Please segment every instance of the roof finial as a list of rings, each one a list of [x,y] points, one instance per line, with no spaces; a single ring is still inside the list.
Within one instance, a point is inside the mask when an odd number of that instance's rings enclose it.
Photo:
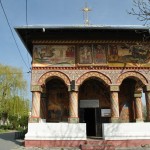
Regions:
[[[85,6],[82,10],[84,14],[84,23],[85,25],[89,25],[90,24],[89,20],[89,16],[88,15],[89,11],[92,11],[92,9],[88,8],[87,3],[88,2],[85,2]]]

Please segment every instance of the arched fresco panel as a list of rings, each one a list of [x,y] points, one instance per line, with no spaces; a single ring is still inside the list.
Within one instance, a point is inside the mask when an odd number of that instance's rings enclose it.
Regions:
[[[107,85],[111,84],[111,81],[108,77],[101,73],[92,71],[93,72],[88,72],[84,74],[80,77],[78,78],[76,83],[79,85],[81,85],[86,79],[94,77],[94,78],[98,78],[99,79],[105,83]]]
[[[58,71],[54,72],[48,72],[41,76],[38,82],[41,86],[42,85],[45,84],[46,80],[54,77],[57,77],[61,79],[65,82],[66,85],[70,85],[70,80],[68,76],[60,72],[56,72]]]

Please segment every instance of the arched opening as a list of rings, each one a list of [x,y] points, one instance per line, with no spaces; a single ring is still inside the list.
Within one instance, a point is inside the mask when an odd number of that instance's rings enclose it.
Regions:
[[[119,117],[120,122],[136,122],[137,116],[137,110],[143,107],[142,102],[143,104],[142,99],[142,91],[143,85],[141,81],[140,83],[140,80],[135,78],[129,77],[123,80],[121,86],[120,84],[119,99],[119,105],[120,119]],[[137,108],[136,95],[137,91],[139,95],[140,94],[140,95],[141,96],[137,95],[140,99],[139,108]],[[142,111],[144,110],[139,110]],[[140,92],[139,90],[140,88]]]
[[[106,123],[109,122],[110,118],[110,95],[108,86],[106,86],[106,84],[97,78],[92,78],[89,78],[83,82],[79,89],[79,114],[80,120],[78,120],[82,123],[86,123],[87,131],[87,136],[97,136],[101,137],[102,135],[102,123]],[[102,111],[106,111],[104,115]]]
[[[52,79],[47,81],[46,85],[47,101],[46,100],[47,106],[47,112],[46,121],[49,122],[66,122],[68,121],[69,111],[69,95],[68,90],[66,85],[61,79],[57,78],[52,78]]]

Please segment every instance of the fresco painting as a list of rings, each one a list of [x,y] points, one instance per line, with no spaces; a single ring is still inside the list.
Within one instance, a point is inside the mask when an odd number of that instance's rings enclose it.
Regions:
[[[149,45],[139,45],[123,44],[112,44],[108,46],[108,61],[110,62],[127,63],[150,63],[150,52]]]
[[[69,45],[35,45],[33,49],[33,63],[38,63],[52,65],[57,65],[61,64],[60,65],[66,64],[70,65],[68,64],[75,64],[75,46]]]
[[[127,63],[130,65],[134,66],[139,64],[141,65],[150,64],[150,51],[149,46],[148,44],[143,45],[135,44],[137,45],[125,44],[121,44],[115,43],[117,44],[95,44],[75,45],[34,45],[33,52],[33,66],[57,66],[61,65],[66,66],[75,66],[75,63],[82,64],[86,65],[87,64],[109,65],[110,64],[115,66],[116,65]],[[75,52],[77,49],[77,53]]]
[[[78,50],[79,62],[81,64],[91,64],[92,62],[92,46],[90,45],[81,45],[83,46],[78,46]]]
[[[106,64],[107,63],[106,54],[108,47],[109,46],[102,44],[104,45],[100,44],[102,45],[98,44],[96,45],[94,45],[93,48],[93,60],[95,64]]]

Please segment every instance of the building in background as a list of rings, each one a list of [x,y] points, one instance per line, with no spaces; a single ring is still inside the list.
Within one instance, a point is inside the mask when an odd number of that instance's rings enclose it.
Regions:
[[[149,35],[149,30],[147,27],[139,26],[99,26],[89,25],[87,26],[27,26],[17,27],[16,30],[26,47],[32,58],[32,72],[31,89],[33,97],[32,100],[32,112],[28,128],[28,132],[25,138],[25,146],[78,146],[84,143],[87,139],[87,137],[100,137],[106,140],[121,140],[150,139],[150,123],[144,123],[142,111],[142,103],[141,99],[143,91],[145,95],[147,110],[147,116],[146,121],[150,122],[150,50],[149,46],[150,42]]]

